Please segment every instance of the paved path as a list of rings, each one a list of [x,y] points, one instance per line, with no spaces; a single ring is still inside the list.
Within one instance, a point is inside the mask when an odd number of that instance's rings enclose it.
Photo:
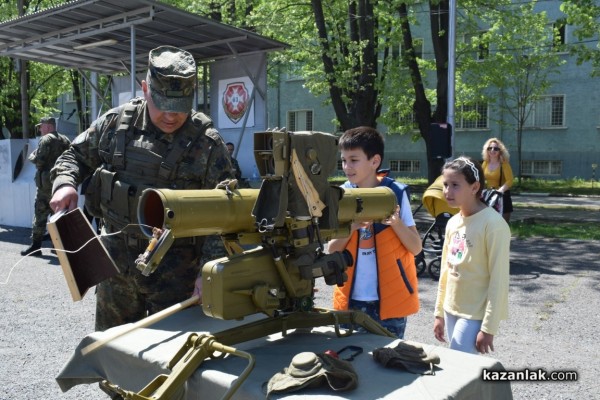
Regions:
[[[546,239],[513,240],[511,251],[511,319],[502,323],[500,334],[495,342],[497,349],[493,355],[509,369],[542,368],[549,370],[579,370],[580,381],[572,383],[548,383],[516,382],[512,384],[515,400],[593,398],[600,390],[597,378],[600,374],[599,351],[596,341],[598,326],[596,315],[599,306],[600,268],[597,257],[600,252],[600,244],[596,241],[566,241]],[[94,328],[95,297],[92,289],[81,302],[72,302],[57,258],[46,249],[42,258],[31,257],[21,260],[19,252],[29,244],[30,229],[0,226],[0,315],[0,374],[4,379],[0,389],[0,399],[103,400],[107,398],[95,385],[81,385],[63,394],[54,379],[81,339]],[[515,219],[534,212],[544,219],[600,220],[600,198],[561,198],[530,196],[515,196]],[[421,312],[409,318],[406,338],[438,345],[431,332],[433,304],[438,283],[425,276],[420,279]],[[319,280],[318,306],[330,307],[331,289]],[[428,215],[424,210],[417,218],[425,222]],[[562,205],[562,209],[553,209],[549,205]]]

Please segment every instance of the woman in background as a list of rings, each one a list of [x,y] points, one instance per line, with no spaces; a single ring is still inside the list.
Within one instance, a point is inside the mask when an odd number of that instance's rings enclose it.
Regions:
[[[510,220],[510,216],[513,210],[513,206],[510,192],[513,182],[513,173],[509,161],[510,155],[504,144],[498,138],[490,138],[485,143],[482,150],[482,165],[484,172],[485,180],[487,189],[495,189],[503,194],[503,216],[507,224]]]

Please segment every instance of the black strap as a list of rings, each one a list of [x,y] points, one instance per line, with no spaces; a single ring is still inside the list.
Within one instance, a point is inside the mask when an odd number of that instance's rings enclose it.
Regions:
[[[195,135],[193,136],[187,135],[181,139],[179,143],[174,143],[172,147],[162,163],[161,163],[158,174],[161,179],[173,179],[175,174],[176,166],[182,157],[190,148],[194,141],[198,139],[201,135]],[[196,124],[199,121],[204,130],[211,126],[212,126],[212,121],[202,113],[198,112],[193,112],[191,116],[192,123]]]
[[[132,121],[137,111],[137,103],[130,102],[125,105],[120,117],[118,126],[115,135],[115,139],[116,141],[114,150],[112,156],[111,163],[114,168],[123,168],[125,164],[125,156],[126,138],[129,132],[133,129],[132,125]]]
[[[340,359],[342,359],[346,361],[353,361],[355,357],[363,353],[363,348],[358,346],[350,345],[349,345],[336,352]],[[341,354],[345,352],[346,351],[350,351],[351,353],[348,357],[344,358],[340,356]]]
[[[158,174],[161,179],[172,179],[174,175],[176,165],[182,156],[184,152],[190,148],[193,142],[193,138],[187,134],[179,143],[175,143],[167,155],[161,163]]]

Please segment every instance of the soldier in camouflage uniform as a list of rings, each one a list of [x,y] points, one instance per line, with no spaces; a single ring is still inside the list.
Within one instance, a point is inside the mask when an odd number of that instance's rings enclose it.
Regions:
[[[37,149],[30,154],[29,158],[36,166],[35,182],[37,186],[34,209],[34,216],[32,226],[32,244],[26,249],[20,252],[22,256],[29,255],[42,256],[41,246],[46,230],[47,219],[52,213],[49,203],[52,192],[52,185],[50,179],[50,171],[56,160],[70,145],[70,140],[64,135],[57,132],[55,119],[51,117],[41,118],[39,127],[41,135]]]
[[[89,211],[103,219],[102,240],[120,270],[119,274],[97,285],[96,330],[104,330],[113,326],[136,321],[190,297],[194,291],[195,281],[204,262],[225,254],[221,241],[198,238],[177,238],[154,273],[149,276],[142,275],[135,265],[135,260],[145,249],[148,243],[137,224],[137,207],[142,191],[148,187],[178,189],[214,189],[219,182],[233,177],[233,171],[225,144],[209,118],[202,113],[191,111],[196,81],[196,65],[191,53],[171,46],[162,46],[150,51],[147,77],[142,83],[143,96],[105,113],[73,141],[72,147],[59,158],[53,170],[53,197],[50,204],[53,210],[74,209],[77,205],[77,186],[88,176],[92,176],[85,197]]]

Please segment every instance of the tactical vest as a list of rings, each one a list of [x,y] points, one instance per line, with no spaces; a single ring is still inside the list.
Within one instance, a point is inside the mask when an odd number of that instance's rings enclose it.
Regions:
[[[212,126],[212,121],[202,113],[195,112],[191,115],[193,126],[200,128],[176,134],[178,138],[170,143],[165,143],[138,129],[132,124],[142,105],[141,99],[136,99],[126,104],[122,109],[117,121],[117,127],[110,145],[109,154],[103,154],[106,163],[96,170],[86,192],[86,206],[96,217],[98,213],[112,229],[120,230],[129,224],[137,224],[137,207],[142,191],[151,187],[184,189],[185,181],[179,184],[175,181],[180,161],[208,128]],[[138,226],[131,226],[130,232],[139,232]],[[88,193],[95,204],[88,205]]]

